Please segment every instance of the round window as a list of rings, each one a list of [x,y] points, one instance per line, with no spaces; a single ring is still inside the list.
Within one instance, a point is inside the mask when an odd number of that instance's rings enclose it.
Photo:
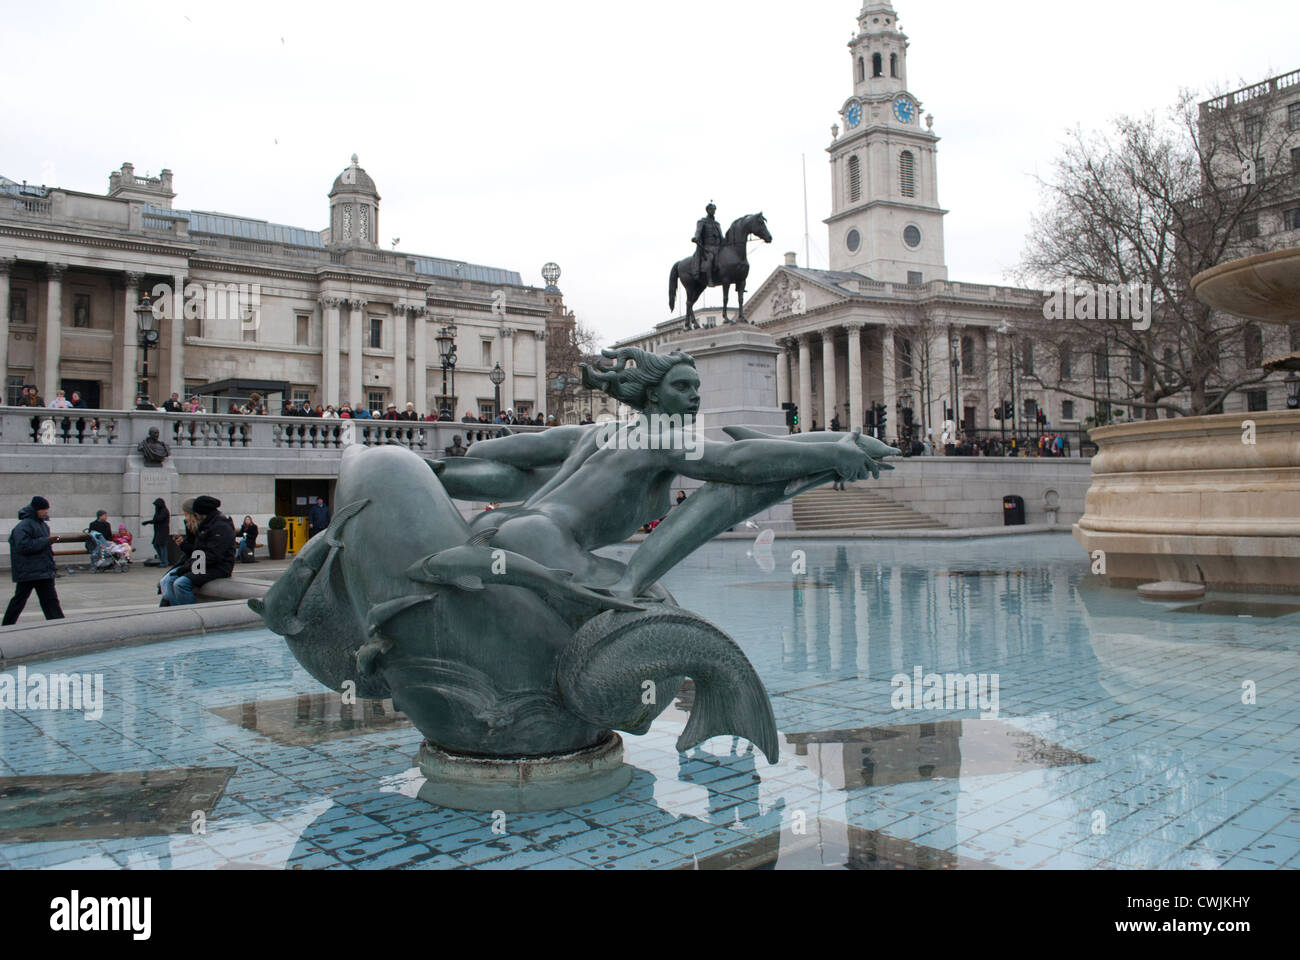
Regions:
[[[850,230],[846,237],[846,244],[849,251],[854,253],[859,250],[861,243],[861,239],[859,231],[855,228]]]
[[[920,245],[922,238],[919,228],[913,225],[909,225],[904,229],[903,238],[906,245],[912,248],[916,248]]]

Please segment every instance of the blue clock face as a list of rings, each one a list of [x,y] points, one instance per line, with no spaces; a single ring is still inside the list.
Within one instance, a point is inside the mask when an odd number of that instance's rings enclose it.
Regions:
[[[913,102],[907,96],[901,96],[894,101],[893,106],[893,112],[896,117],[901,123],[910,124],[916,116],[916,108]]]
[[[845,115],[848,124],[850,128],[854,128],[859,125],[862,115],[861,104],[855,103],[850,106]]]

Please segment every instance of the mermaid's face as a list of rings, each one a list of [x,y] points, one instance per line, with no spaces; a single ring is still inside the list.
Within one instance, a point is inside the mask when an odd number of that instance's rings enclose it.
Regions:
[[[672,367],[659,385],[650,392],[651,403],[662,413],[670,415],[698,414],[700,404],[700,378],[694,366],[682,363]]]

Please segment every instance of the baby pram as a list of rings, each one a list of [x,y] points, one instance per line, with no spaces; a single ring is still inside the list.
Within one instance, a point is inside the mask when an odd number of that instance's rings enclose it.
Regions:
[[[88,544],[90,553],[89,562],[90,570],[95,573],[112,572],[124,573],[128,568],[128,561],[121,551],[114,549],[117,545],[108,541],[97,531],[88,531],[89,539]]]

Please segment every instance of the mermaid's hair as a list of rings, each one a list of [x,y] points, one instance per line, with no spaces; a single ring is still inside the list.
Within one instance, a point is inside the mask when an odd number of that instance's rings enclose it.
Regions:
[[[695,359],[686,353],[654,354],[635,347],[623,347],[612,350],[602,350],[602,356],[616,361],[612,367],[607,368],[598,361],[591,365],[581,364],[582,381],[585,388],[601,390],[614,399],[637,410],[644,410],[649,403],[648,394],[651,389],[658,386],[673,367],[682,364],[695,365]],[[630,360],[635,366],[627,366]]]

